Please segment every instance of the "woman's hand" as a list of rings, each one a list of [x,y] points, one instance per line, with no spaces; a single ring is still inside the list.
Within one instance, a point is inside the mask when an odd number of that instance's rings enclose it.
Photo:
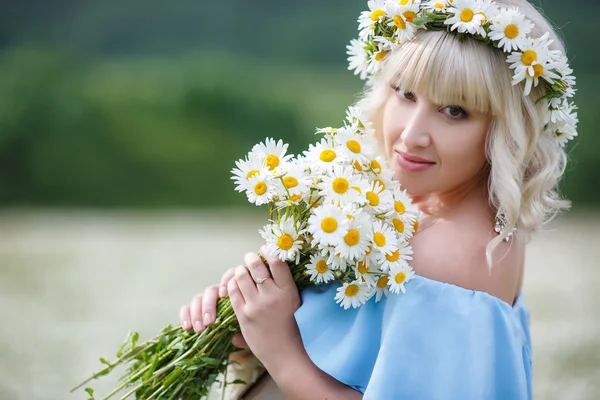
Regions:
[[[227,289],[232,305],[238,319],[243,336],[250,349],[268,370],[276,368],[291,357],[304,353],[304,349],[294,314],[299,307],[301,302],[297,288],[288,265],[277,258],[270,255],[264,245],[259,253],[267,260],[270,267],[270,272],[257,254],[253,253],[247,253],[244,258],[245,266],[240,266],[235,269],[234,278],[228,281]]]

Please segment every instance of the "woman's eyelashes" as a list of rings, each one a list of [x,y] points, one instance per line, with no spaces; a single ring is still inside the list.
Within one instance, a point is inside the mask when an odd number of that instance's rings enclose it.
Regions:
[[[468,113],[461,107],[457,105],[450,105],[439,109],[443,114],[452,119],[464,119],[468,117]],[[392,88],[398,97],[404,100],[415,102],[417,98],[413,92],[402,89],[398,86],[392,84]]]

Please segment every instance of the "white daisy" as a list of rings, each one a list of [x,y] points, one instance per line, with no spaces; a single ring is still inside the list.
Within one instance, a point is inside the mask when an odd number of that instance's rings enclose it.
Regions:
[[[405,242],[411,239],[414,233],[413,230],[413,225],[416,220],[414,216],[410,213],[405,213],[401,219],[398,215],[392,216],[391,220],[392,224],[400,242]]]
[[[377,220],[372,227],[371,237],[370,238],[372,242],[373,248],[384,254],[390,254],[397,249],[397,244],[398,240],[393,230],[385,223],[383,221]]]
[[[325,257],[317,255],[310,255],[310,262],[306,265],[307,271],[310,277],[311,281],[316,284],[327,283],[335,279],[333,272],[327,264]]]
[[[317,128],[315,135],[316,134],[326,134],[324,135],[334,136],[337,132],[337,128],[330,127],[327,127],[323,128]]]
[[[338,166],[334,166],[333,171],[323,176],[321,182],[317,184],[319,190],[319,194],[325,197],[325,202],[332,202],[337,205],[343,207],[349,204],[356,204],[361,205],[367,202],[365,195],[369,188],[368,182],[360,176],[353,173],[352,167]]]
[[[247,182],[240,186],[245,190],[249,201],[259,206],[270,202],[276,194],[276,186],[273,177],[267,173],[265,174],[252,176]]]
[[[558,123],[563,121],[568,123],[572,125],[576,124],[577,118],[577,113],[573,111],[577,110],[577,106],[573,102],[569,102],[568,98],[563,96],[563,97],[556,99],[551,99],[549,111],[545,117],[545,122],[546,124],[550,122],[554,123]]]
[[[375,155],[375,149],[371,146],[373,145],[371,141],[366,139],[364,135],[357,135],[350,130],[345,128],[339,128],[334,140],[337,146],[338,153],[342,155],[346,160],[352,163],[356,162],[356,161],[360,163],[365,161]]]
[[[374,290],[375,288],[376,297],[375,302],[379,302],[384,296],[388,296],[389,292],[388,288],[389,276],[389,275],[385,274],[387,275],[382,275],[377,279],[376,284]]]
[[[406,265],[408,265],[408,263],[412,258],[413,251],[411,246],[406,243],[398,242],[398,249],[394,251],[390,254],[381,254],[378,263],[380,265],[380,269],[385,272],[389,271],[394,268]]]
[[[342,241],[348,231],[349,220],[339,207],[330,204],[326,204],[312,210],[312,214],[309,218],[308,225],[308,230],[313,237],[313,242],[323,246],[336,245]]]
[[[565,91],[565,96],[570,98],[574,96],[576,89],[574,88],[576,84],[576,78],[572,75],[573,71],[570,67],[566,56],[561,54],[557,59],[557,69],[562,77],[562,81],[566,83],[567,87]]]
[[[311,185],[311,178],[306,172],[303,166],[295,163],[287,163],[282,173],[282,175],[278,182],[282,189],[287,198],[298,195],[306,195]]]
[[[535,25],[532,22],[526,19],[523,14],[520,13],[517,7],[513,7],[509,9],[503,8],[499,13],[497,17],[493,22],[490,28],[491,30],[489,35],[491,40],[499,41],[498,48],[503,48],[504,52],[509,52],[512,50],[517,50],[521,48],[527,35]]]
[[[373,123],[365,118],[362,111],[356,107],[350,106],[346,111],[346,119],[350,124],[353,128],[362,129],[367,133],[374,133]]]
[[[264,162],[264,165],[269,168],[270,171],[274,171],[278,167],[293,157],[292,155],[286,155],[288,144],[284,144],[282,140],[277,141],[276,143],[274,139],[267,138],[264,143],[258,143],[253,147],[252,152],[259,155]]]
[[[414,278],[415,274],[412,268],[408,265],[404,265],[397,267],[393,267],[390,271],[390,278],[388,284],[390,287],[390,292],[398,294],[399,292],[406,293],[405,284],[406,283]]]
[[[396,188],[393,192],[393,197],[394,201],[393,208],[393,212],[402,219],[406,220],[407,219],[412,219],[410,213],[411,211],[415,211],[416,209],[412,204],[412,202],[407,193],[406,190],[400,190],[400,188]]]
[[[392,208],[394,203],[392,195],[390,191],[384,189],[379,182],[373,182],[369,191],[366,192],[366,197],[368,201],[368,205],[367,210],[371,212],[376,215],[388,211]]]
[[[393,191],[399,187],[399,182],[395,178],[395,172],[389,168],[387,162],[383,161],[379,158],[378,158],[376,163],[371,162],[369,167],[368,173],[369,177],[372,181],[380,184],[384,190]],[[382,171],[378,174],[374,173],[373,171],[380,169]]]
[[[361,80],[365,80],[369,73],[370,60],[369,53],[365,50],[367,44],[361,40],[353,39],[347,47],[348,62],[349,62],[348,70],[354,71],[354,75],[359,75]]]
[[[446,11],[450,4],[448,0],[428,0],[423,6],[426,11],[431,12],[441,12],[439,13],[446,12]]]
[[[281,261],[286,261],[295,259],[303,244],[303,241],[300,236],[304,233],[303,231],[297,232],[293,218],[286,218],[277,223],[266,225],[260,233],[261,235],[266,241],[267,248],[272,256],[277,256]]]
[[[397,28],[395,35],[400,42],[404,42],[411,39],[419,28],[413,22],[415,18],[417,18],[419,10],[419,4],[406,2],[404,4],[392,2],[387,2],[387,13],[391,19],[388,26]]]
[[[237,186],[235,190],[240,192],[244,191],[249,179],[257,175],[267,175],[269,172],[268,168],[263,166],[261,158],[256,154],[250,152],[246,159],[236,161],[236,168],[231,170],[232,178]]]
[[[365,213],[361,213],[349,219],[348,231],[341,241],[335,246],[335,252],[341,257],[351,261],[360,259],[364,257],[369,249],[371,233],[371,218]]]
[[[333,270],[338,270],[344,272],[348,269],[348,261],[344,258],[340,256],[340,254],[335,252],[335,247],[328,246],[322,249],[321,255],[326,258],[328,266]]]
[[[451,25],[450,30],[452,31],[457,30],[461,33],[477,34],[485,38],[487,35],[483,25],[489,20],[493,20],[497,12],[495,8],[489,0],[454,0],[446,12],[453,15],[445,21],[444,24]]]
[[[375,23],[381,21],[385,16],[385,6],[386,0],[372,0],[367,3],[369,11],[362,12],[358,20],[359,24],[359,35],[362,40],[366,40],[368,36],[373,35],[374,31]]]
[[[565,147],[566,144],[571,140],[575,138],[578,134],[576,126],[565,122],[560,122],[557,124],[550,123],[548,130],[561,147]]]
[[[370,273],[372,265],[366,260],[359,260],[354,267],[355,276],[358,281],[368,285],[369,286],[375,286],[376,282],[376,276]]]
[[[335,297],[336,303],[340,304],[346,311],[349,307],[357,308],[366,302],[370,295],[370,291],[367,285],[360,284],[357,280],[352,282],[347,282],[337,289],[337,292]]]
[[[335,165],[342,163],[345,160],[341,156],[337,154],[335,143],[332,139],[325,137],[320,142],[315,145],[309,145],[309,149],[303,153],[311,166],[311,169],[322,172],[331,171]]]

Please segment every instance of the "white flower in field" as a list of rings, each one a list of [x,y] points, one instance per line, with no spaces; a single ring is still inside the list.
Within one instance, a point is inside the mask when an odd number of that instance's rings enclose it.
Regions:
[[[504,52],[509,52],[513,50],[517,50],[521,48],[527,35],[535,25],[532,22],[526,19],[524,15],[520,13],[517,7],[513,7],[509,9],[502,8],[497,17],[493,22],[490,27],[491,30],[489,34],[490,38],[495,41],[499,41],[498,48],[502,48]]]
[[[370,189],[366,193],[366,197],[368,201],[368,207],[365,209],[373,214],[378,214],[386,212],[392,209],[394,204],[392,193],[388,190],[384,190],[383,186],[378,182],[373,182]]]
[[[365,259],[357,261],[354,267],[355,276],[358,281],[369,286],[375,286],[376,282],[376,276],[370,273],[372,268],[372,264],[371,264]]]
[[[309,145],[309,149],[304,152],[307,161],[310,165],[312,170],[323,172],[331,171],[333,167],[344,162],[343,156],[337,154],[335,143],[332,139],[325,137],[320,142],[315,145]]]
[[[294,260],[301,249],[303,244],[303,241],[301,237],[303,231],[297,232],[293,218],[286,218],[277,223],[266,225],[260,233],[261,235],[266,241],[267,248],[272,256],[276,256],[283,261]]]
[[[272,172],[278,170],[276,169],[289,160],[294,156],[290,155],[286,155],[288,144],[284,144],[282,140],[277,141],[276,143],[274,139],[267,138],[264,143],[257,144],[253,147],[252,152],[260,157],[261,160],[264,160],[264,165]]]
[[[309,218],[308,223],[308,230],[313,237],[313,243],[325,246],[334,246],[341,242],[348,231],[349,220],[339,207],[329,204],[325,204],[311,210],[312,214]]]
[[[346,310],[351,307],[354,308],[358,308],[367,301],[370,296],[370,291],[368,285],[360,284],[357,280],[352,282],[345,282],[342,286],[337,289],[337,292],[335,297],[336,303],[338,303]]]
[[[398,238],[390,226],[382,221],[378,220],[373,224],[370,238],[372,243],[373,249],[377,250],[383,254],[390,254],[397,249]]]
[[[361,205],[367,203],[366,192],[369,188],[368,182],[359,175],[354,173],[352,167],[339,166],[335,166],[331,172],[322,177],[322,182],[318,183],[319,194],[325,197],[325,203],[331,202],[335,204],[339,204],[342,207],[351,204]]]
[[[388,289],[389,275],[385,274],[380,276],[379,277],[376,282],[374,290],[375,290],[376,297],[375,302],[379,302],[382,298],[383,297],[388,295],[389,291]]]
[[[365,162],[375,155],[375,148],[372,147],[372,142],[368,140],[365,136],[355,134],[352,130],[345,128],[339,128],[334,139],[338,153],[342,155],[347,161],[352,163],[357,162],[361,163]]]
[[[399,292],[406,293],[406,290],[404,284],[411,280],[416,276],[413,270],[408,264],[396,267],[393,267],[390,271],[390,278],[388,283],[390,292],[398,294]]]
[[[253,176],[245,183],[241,185],[242,189],[245,190],[249,201],[259,206],[268,203],[273,200],[276,193],[276,186],[273,177],[268,174],[258,174]]]
[[[325,257],[318,255],[310,255],[310,262],[306,265],[307,269],[307,273],[309,274],[311,281],[317,284],[327,283],[335,279],[332,269],[328,265]]]
[[[408,265],[408,263],[412,258],[413,251],[411,246],[406,243],[398,242],[398,249],[389,254],[381,254],[379,260],[380,269],[385,272],[392,270],[394,268],[398,268],[405,265]]]
[[[250,179],[251,178],[257,175],[265,176],[269,174],[269,170],[264,166],[260,157],[254,153],[250,153],[246,159],[236,161],[236,168],[232,169],[232,178],[237,186],[236,186],[235,190],[239,192],[247,190],[247,185]]]
[[[372,220],[368,214],[364,213],[360,213],[348,219],[349,223],[347,232],[342,241],[337,244],[334,251],[342,257],[350,261],[357,260],[363,258],[369,249]]]
[[[365,80],[367,78],[369,71],[369,55],[366,49],[367,45],[364,41],[353,39],[347,47],[348,62],[349,62],[348,70],[354,71],[354,75],[359,75],[361,80]]]

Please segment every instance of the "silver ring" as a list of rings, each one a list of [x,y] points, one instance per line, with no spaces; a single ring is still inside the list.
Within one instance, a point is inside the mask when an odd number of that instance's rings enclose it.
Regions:
[[[267,280],[269,278],[257,278],[256,280],[255,278],[255,282],[258,286],[258,284],[261,284]]]

